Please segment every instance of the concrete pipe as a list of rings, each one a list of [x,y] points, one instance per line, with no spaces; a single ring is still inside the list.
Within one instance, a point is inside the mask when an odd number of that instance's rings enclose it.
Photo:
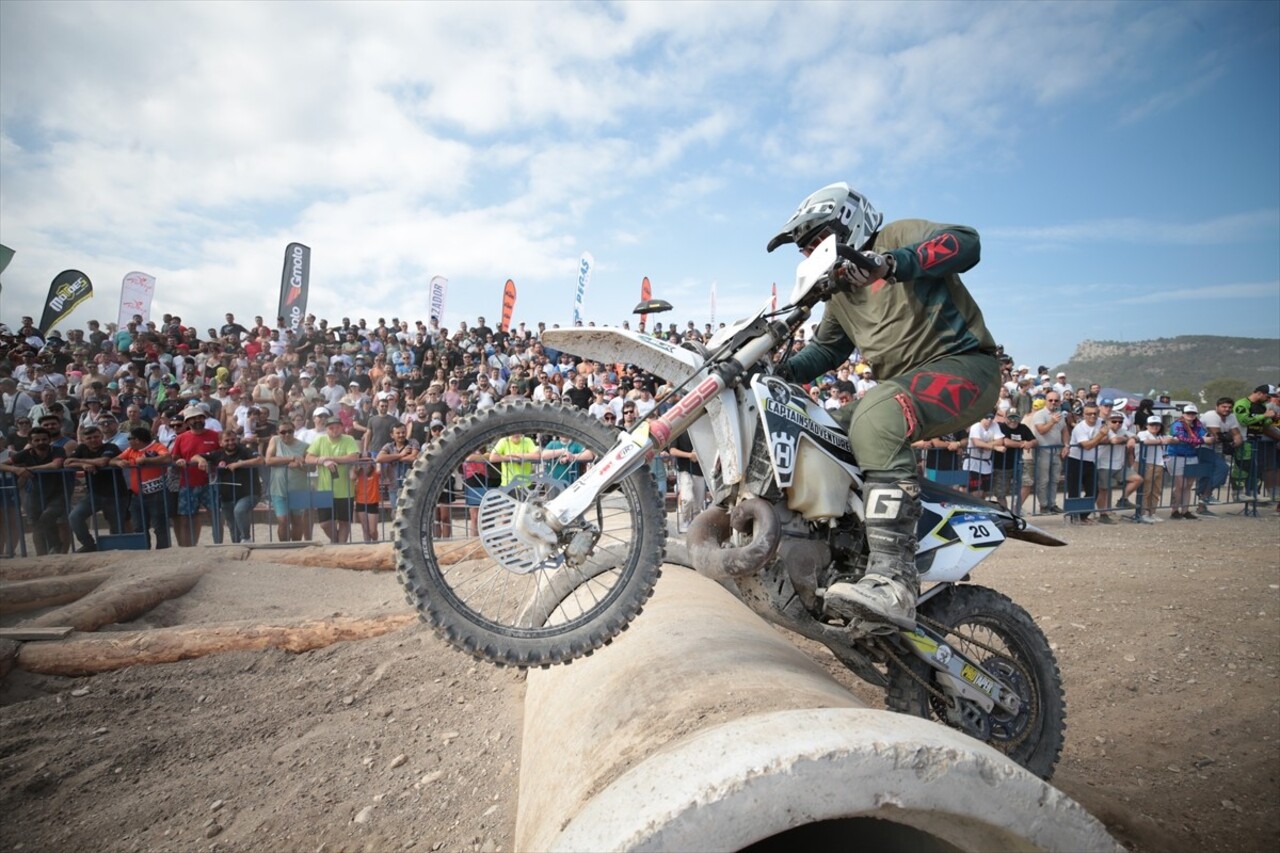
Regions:
[[[738,850],[754,844],[792,849],[798,844],[880,849],[961,850],[1120,850],[1101,825],[1072,800],[982,743],[932,722],[865,707],[809,658],[716,583],[687,570],[668,566],[646,611],[608,648],[571,664],[528,674],[515,844],[518,851]]]

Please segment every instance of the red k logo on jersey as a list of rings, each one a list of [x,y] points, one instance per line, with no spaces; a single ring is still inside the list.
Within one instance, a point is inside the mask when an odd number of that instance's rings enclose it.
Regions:
[[[918,261],[922,269],[929,269],[954,257],[959,251],[958,241],[954,235],[949,233],[943,233],[923,243],[919,244],[916,250]]]
[[[913,378],[910,387],[911,394],[920,401],[942,408],[953,417],[957,416],[974,402],[980,394],[980,389],[975,383],[962,377],[940,373],[922,372]]]

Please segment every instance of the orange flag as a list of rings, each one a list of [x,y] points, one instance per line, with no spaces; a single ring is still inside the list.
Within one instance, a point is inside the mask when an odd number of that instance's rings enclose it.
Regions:
[[[513,280],[508,279],[505,284],[503,298],[500,327],[501,331],[508,332],[510,327],[516,301],[517,293]]]
[[[651,299],[651,285],[648,278],[644,277],[642,281],[640,298],[641,302],[645,302]],[[639,332],[644,333],[646,328],[647,314],[642,314],[639,321]]]

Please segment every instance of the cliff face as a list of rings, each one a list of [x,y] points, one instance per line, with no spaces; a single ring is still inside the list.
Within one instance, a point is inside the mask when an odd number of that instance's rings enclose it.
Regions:
[[[1078,387],[1091,382],[1142,392],[1152,389],[1176,391],[1198,392],[1223,380],[1234,380],[1242,389],[1264,383],[1280,383],[1280,339],[1209,336],[1181,336],[1133,342],[1087,340],[1080,343],[1069,361],[1052,369],[1066,371],[1071,382]]]

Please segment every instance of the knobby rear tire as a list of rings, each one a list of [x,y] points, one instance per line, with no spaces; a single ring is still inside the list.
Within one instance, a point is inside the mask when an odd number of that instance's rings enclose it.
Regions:
[[[401,487],[394,527],[396,568],[409,602],[444,641],[476,657],[502,666],[533,667],[572,661],[608,644],[637,616],[652,593],[664,556],[666,532],[663,502],[647,464],[602,495],[584,517],[604,531],[589,564],[579,569],[565,565],[524,574],[512,573],[487,556],[468,524],[473,491],[459,490],[465,471],[476,472],[477,461],[499,440],[516,432],[535,437],[540,447],[552,436],[567,437],[599,456],[612,447],[619,433],[578,409],[519,401],[500,405],[448,426],[440,439],[425,448]],[[453,535],[461,524],[468,535],[439,537],[442,503],[452,515],[448,530]],[[495,479],[500,466],[485,462]]]

